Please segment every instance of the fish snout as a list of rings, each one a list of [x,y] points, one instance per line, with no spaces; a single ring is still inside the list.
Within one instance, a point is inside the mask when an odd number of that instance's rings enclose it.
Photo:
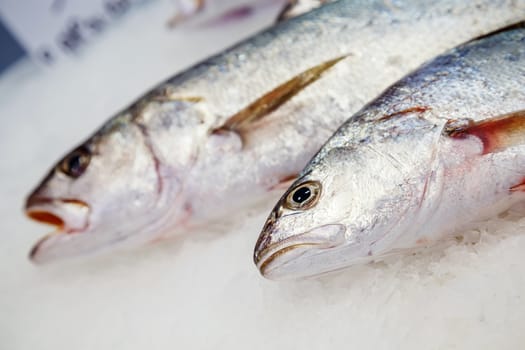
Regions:
[[[255,245],[253,257],[254,263],[258,266],[259,262],[261,258],[261,254],[265,251],[266,248],[272,244],[272,238],[274,237],[272,234],[273,231],[276,231],[276,221],[279,216],[280,218],[280,213],[278,209],[274,209],[270,215],[267,219],[259,237]]]
[[[260,235],[255,245],[253,257],[254,263],[258,266],[260,259],[261,261],[261,256],[269,245],[270,245],[271,237],[271,228],[269,223],[267,222]]]
[[[41,196],[37,191],[29,196],[26,202],[25,209],[26,214],[32,219],[36,221],[55,226],[59,232],[70,233],[79,232],[85,230],[89,225],[90,206],[85,202],[77,199],[57,198],[50,198]]]
[[[294,235],[287,235],[283,232],[279,232],[272,223],[267,223],[257,242],[254,253],[254,261],[261,274],[265,277],[271,279],[280,279],[294,274],[301,269],[301,265],[309,266],[309,257],[316,255],[322,251],[341,246],[346,242],[346,226],[339,224],[329,224],[318,227],[306,232]],[[276,241],[272,242],[272,237],[288,237]]]

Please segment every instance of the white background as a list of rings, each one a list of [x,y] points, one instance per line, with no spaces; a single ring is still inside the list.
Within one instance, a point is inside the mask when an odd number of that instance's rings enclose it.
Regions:
[[[89,1],[81,0],[1,0],[0,5],[0,15],[5,23],[30,55],[39,57],[39,52],[45,50],[51,55],[55,61],[76,55],[81,51],[86,50],[90,43],[111,30],[113,26],[122,20],[124,16],[143,7],[151,6],[151,2],[160,0],[93,0]],[[74,50],[70,50],[60,44],[70,30],[73,22],[78,24],[78,35],[82,38],[73,46]],[[92,26],[95,20],[102,26]],[[173,4],[171,11],[176,12]],[[108,4],[112,5],[110,10]]]
[[[246,213],[237,213],[231,225],[134,251],[80,262],[70,262],[42,267],[31,266],[26,256],[31,245],[50,228],[26,220],[22,212],[24,198],[57,158],[89,134],[111,115],[152,86],[183,67],[270,23],[278,9],[269,7],[257,17],[213,29],[165,31],[166,7],[161,2],[125,18],[77,60],[45,69],[24,61],[0,79],[0,116],[4,125],[0,128],[0,215],[2,242],[0,246],[0,349],[338,349],[523,349],[525,342],[525,246],[524,221],[496,219],[475,235],[480,241],[476,244],[455,244],[448,248],[351,269],[316,280],[280,283],[268,281],[259,276],[251,260],[255,240],[272,203],[267,203]]]

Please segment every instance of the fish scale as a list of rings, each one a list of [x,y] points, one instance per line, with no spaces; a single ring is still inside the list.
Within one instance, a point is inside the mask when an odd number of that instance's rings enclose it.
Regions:
[[[28,198],[25,211],[34,219],[58,226],[56,231],[37,243],[31,255],[33,262],[45,262],[132,247],[239,215],[245,209],[270,197],[275,199],[341,123],[389,85],[426,60],[457,44],[522,19],[525,15],[525,1],[470,1],[448,0],[433,2],[418,0],[406,0],[393,2],[340,0],[304,15],[279,24],[166,81],[126,108],[52,168],[49,175]]]
[[[525,27],[520,24],[460,46],[430,61],[389,88],[343,124],[304,169],[301,176],[280,200],[267,222],[255,249],[255,261],[264,276],[275,279],[310,276],[365,262],[381,260],[390,255],[431,245],[474,227],[481,221],[492,217],[525,200],[525,73]],[[293,194],[315,184],[319,196],[301,200],[316,204],[297,211]]]

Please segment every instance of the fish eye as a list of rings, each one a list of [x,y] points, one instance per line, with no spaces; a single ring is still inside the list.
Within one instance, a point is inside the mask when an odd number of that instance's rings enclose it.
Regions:
[[[284,204],[288,209],[297,210],[304,210],[308,209],[312,207],[316,204],[318,199],[321,192],[321,184],[316,181],[309,181],[296,186],[293,190],[289,192],[287,196]]]
[[[86,147],[82,146],[72,152],[67,156],[63,159],[60,165],[60,170],[68,176],[73,178],[77,178],[82,175],[88,166],[90,162],[91,158],[91,153]]]

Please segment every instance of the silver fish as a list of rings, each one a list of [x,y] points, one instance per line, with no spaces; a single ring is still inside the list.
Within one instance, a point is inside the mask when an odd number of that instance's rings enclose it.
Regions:
[[[517,21],[525,16],[525,2],[508,0],[446,1],[432,2],[412,0],[390,2],[349,0],[332,3],[300,17],[284,22],[217,56],[212,58],[165,82],[108,121],[102,128],[58,162],[27,200],[26,211],[30,218],[57,226],[57,231],[40,240],[31,251],[31,259],[38,263],[135,246],[159,239],[163,235],[180,233],[231,215],[268,197],[276,198],[339,125],[365,103],[419,64],[445,50],[473,37]]]
[[[306,167],[301,176],[283,196],[271,214],[256,245],[254,259],[261,273],[272,280],[311,276],[343,268],[358,263],[380,260],[386,256],[418,247],[425,247],[450,237],[525,200],[525,25],[491,35],[461,46],[433,60],[391,87],[341,126]]]

